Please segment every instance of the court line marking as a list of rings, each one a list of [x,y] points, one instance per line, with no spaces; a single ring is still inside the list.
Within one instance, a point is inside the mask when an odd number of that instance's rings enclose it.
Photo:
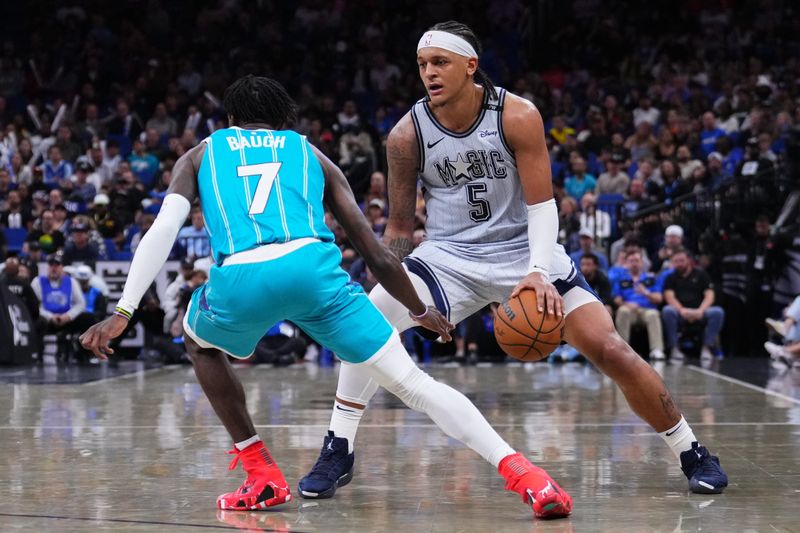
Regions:
[[[89,386],[117,381],[117,380],[128,379],[132,379],[141,376],[147,375],[161,371],[173,371],[182,367],[178,365],[166,365],[164,366],[134,371],[107,378],[101,378],[83,383],[72,383],[77,385]]]
[[[787,427],[800,426],[800,422],[721,422],[705,423],[692,423],[692,427],[739,426],[772,426]],[[646,422],[639,423],[577,423],[547,424],[547,428],[581,428],[604,427],[650,427]],[[439,428],[434,424],[360,424],[359,428],[385,429],[408,428]],[[316,428],[328,428],[330,424],[255,424],[254,428],[273,429]],[[111,429],[115,430],[124,429],[159,429],[163,427],[158,425],[129,425],[121,426],[90,424],[86,424],[81,427],[88,430],[99,429]],[[41,429],[45,430],[76,429],[74,425],[66,426],[7,426],[0,426],[0,430]],[[221,425],[208,424],[210,425],[170,425],[169,429],[224,429]],[[530,423],[522,423],[518,424],[491,424],[496,428],[511,428],[528,427]]]
[[[784,394],[766,389],[766,388],[751,384],[741,380],[727,376],[717,372],[699,367],[688,365],[683,368],[685,368],[712,377],[733,383],[755,391],[800,405],[800,399],[795,398]]]
[[[88,522],[107,522],[129,524],[137,524],[167,526],[178,527],[187,527],[213,529],[238,530],[243,528],[237,526],[216,524],[204,524],[173,522],[144,520],[103,518],[79,517],[60,515],[32,514],[16,513],[8,513],[0,512],[0,516],[8,517],[29,518],[41,518],[53,520],[70,520]],[[258,526],[258,531],[271,532],[287,531],[284,528],[278,529],[265,528]],[[302,533],[304,532],[292,529],[292,533]]]

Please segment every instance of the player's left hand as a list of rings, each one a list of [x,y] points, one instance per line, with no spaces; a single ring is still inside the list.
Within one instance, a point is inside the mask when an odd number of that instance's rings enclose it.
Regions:
[[[520,281],[511,293],[511,297],[517,297],[522,290],[531,289],[536,292],[538,311],[559,317],[563,317],[563,299],[546,275],[539,272],[532,272]]]
[[[433,306],[428,306],[426,313],[421,317],[415,317],[414,315],[410,315],[419,325],[424,327],[439,334],[443,342],[449,342],[451,338],[450,332],[455,328],[440,311]]]
[[[90,327],[86,332],[81,335],[79,339],[83,348],[90,351],[101,360],[107,360],[109,355],[113,354],[114,350],[109,347],[110,340],[119,336],[124,331],[128,324],[128,320],[118,315],[114,314],[102,321]]]

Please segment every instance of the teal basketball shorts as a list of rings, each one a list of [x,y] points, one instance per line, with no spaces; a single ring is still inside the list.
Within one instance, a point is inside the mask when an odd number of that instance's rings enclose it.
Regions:
[[[360,285],[350,282],[349,276],[340,268],[341,254],[335,244],[316,241],[276,258],[253,263],[212,265],[208,282],[194,291],[184,319],[184,332],[204,348],[217,348],[237,358],[247,358],[253,353],[257,344],[271,326],[282,320],[289,320],[301,328],[317,342],[335,352],[340,359],[352,363],[364,362],[377,352],[389,339],[393,328],[367,297]]]

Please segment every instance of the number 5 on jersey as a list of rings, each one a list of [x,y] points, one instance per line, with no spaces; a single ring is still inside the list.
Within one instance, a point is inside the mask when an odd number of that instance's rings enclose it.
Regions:
[[[238,177],[260,176],[252,202],[249,208],[249,215],[257,215],[263,213],[265,209],[271,192],[281,166],[281,162],[271,162],[259,164],[245,165],[237,167]]]

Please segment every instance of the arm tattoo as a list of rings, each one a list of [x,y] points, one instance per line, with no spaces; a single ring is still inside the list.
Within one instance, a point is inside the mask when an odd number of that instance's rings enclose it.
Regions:
[[[388,241],[388,247],[391,252],[400,260],[410,254],[413,248],[412,244],[409,239],[403,238],[396,238]]]

